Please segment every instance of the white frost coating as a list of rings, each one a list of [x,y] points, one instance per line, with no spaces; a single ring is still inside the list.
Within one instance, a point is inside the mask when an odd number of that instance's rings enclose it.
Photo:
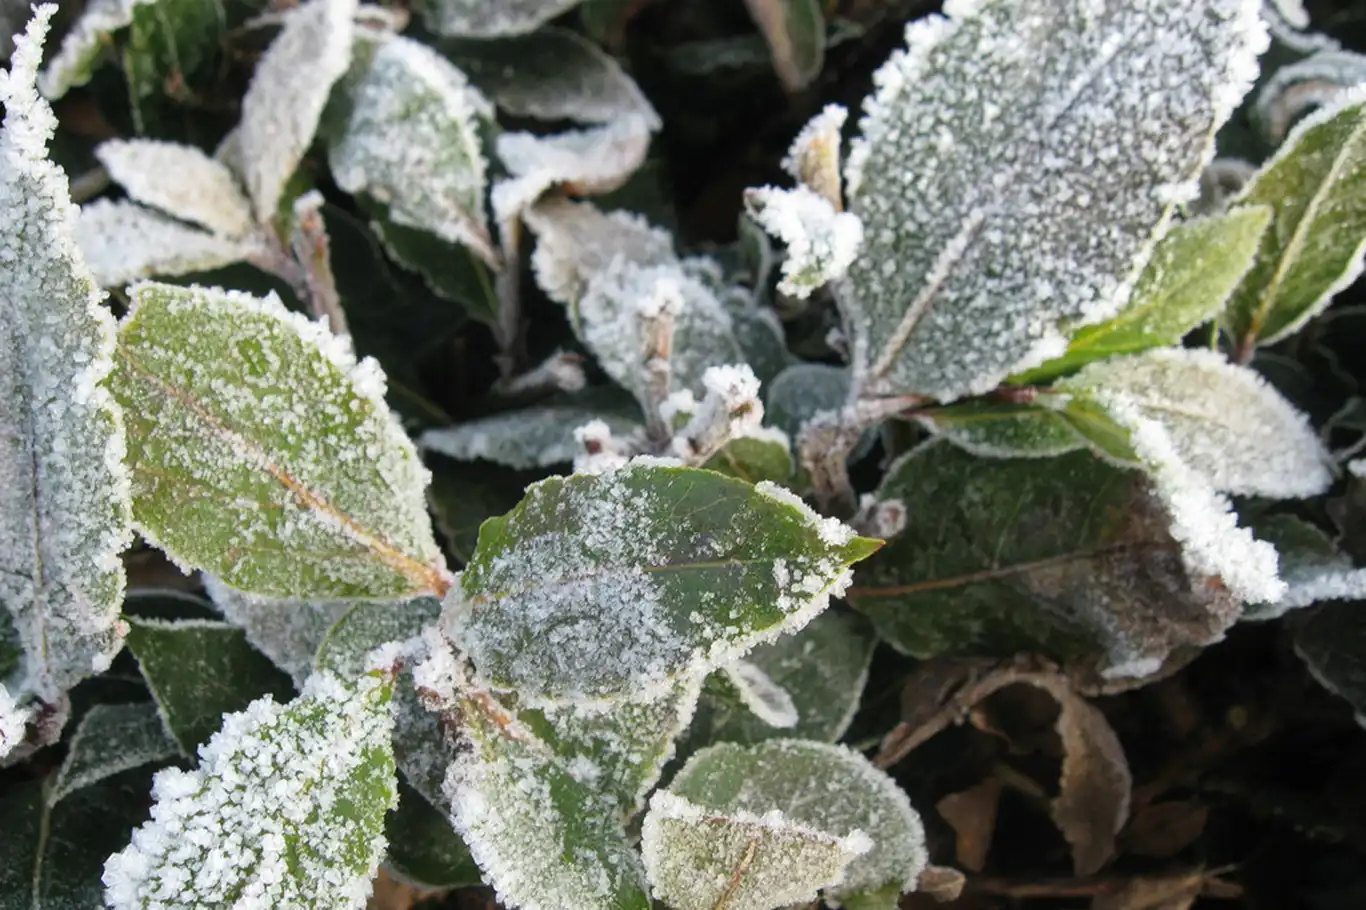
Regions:
[[[428,26],[438,34],[454,37],[475,37],[486,38],[522,34],[534,31],[539,26],[577,5],[582,0],[428,0],[423,7]]]
[[[1259,92],[1252,111],[1254,118],[1262,127],[1271,143],[1279,146],[1292,121],[1311,107],[1323,106],[1335,100],[1338,94],[1366,81],[1366,56],[1348,51],[1324,50],[1310,57],[1278,68]]]
[[[0,682],[0,760],[10,753],[24,738],[27,724],[32,714],[31,709],[20,706],[15,698],[4,685]]]
[[[745,195],[746,210],[765,230],[786,244],[787,254],[782,266],[783,277],[778,286],[781,292],[803,299],[825,284],[843,277],[856,257],[863,242],[863,225],[858,216],[847,212],[837,212],[829,200],[804,186],[789,190],[766,187],[748,190]]]
[[[541,202],[524,213],[525,223],[538,236],[532,264],[538,284],[551,299],[571,307],[576,306],[591,279],[620,257],[641,266],[670,264],[677,261],[671,236],[667,231],[650,225],[643,217],[626,211],[604,213],[590,204],[553,199]]]
[[[383,38],[363,76],[352,90],[350,117],[342,133],[329,150],[329,162],[338,185],[351,194],[363,192],[384,203],[392,221],[429,232],[451,242],[488,250],[489,242],[484,212],[487,164],[482,154],[478,128],[494,116],[491,105],[446,58],[418,42],[397,36]]]
[[[1324,600],[1357,600],[1366,599],[1366,569],[1341,568],[1337,569],[1327,568],[1312,572],[1286,571],[1286,580],[1288,587],[1286,595],[1275,605],[1278,609],[1277,615],[1289,610],[1307,606]],[[1258,618],[1275,618],[1264,614]]]
[[[782,168],[795,179],[809,185],[810,164],[817,160],[832,156],[838,173],[840,149],[840,132],[846,122],[848,114],[847,109],[840,105],[832,104],[826,106],[800,130],[781,163]]]
[[[1284,20],[1288,24],[1298,29],[1303,29],[1308,27],[1310,23],[1310,18],[1304,4],[1303,0],[1269,0],[1273,8]]]
[[[743,704],[755,715],[774,728],[789,728],[795,726],[800,718],[792,696],[781,686],[776,683],[758,666],[742,658],[720,669],[738,693]]]
[[[312,671],[318,649],[327,633],[357,602],[345,600],[331,601],[311,601],[283,600],[250,596],[229,587],[208,573],[200,573],[207,593],[215,606],[229,622],[243,630],[249,643],[292,677],[297,687],[301,686]]]
[[[70,738],[66,757],[52,784],[47,804],[54,805],[67,795],[126,770],[179,757],[180,748],[168,732],[159,707],[155,702],[136,702],[127,704],[96,704],[84,714],[74,735]]]
[[[582,405],[566,402],[496,414],[456,426],[429,430],[418,439],[419,447],[460,460],[484,459],[518,469],[541,468],[571,462],[584,450],[576,428],[591,423],[601,423],[608,439],[632,440],[644,431],[636,420]]]
[[[107,859],[103,878],[107,905],[114,910],[146,910],[153,907],[200,908],[229,906],[249,910],[285,907],[363,908],[385,844],[382,814],[396,803],[387,684],[373,674],[348,687],[329,674],[316,674],[295,701],[281,706],[268,697],[252,702],[244,711],[225,715],[222,729],[200,748],[198,769],[188,772],[175,767],[158,772],[154,780],[151,819],[133,832],[131,845]],[[342,810],[338,804],[344,800],[355,805]]]
[[[756,492],[799,509],[808,520],[814,524],[822,541],[831,546],[844,546],[856,536],[855,531],[837,518],[821,516],[812,509],[803,499],[784,487],[767,481],[761,481],[755,485]]]
[[[284,187],[312,142],[332,86],[350,67],[357,0],[311,0],[287,14],[284,27],[261,58],[243,101],[239,137],[244,182],[253,202],[256,221],[265,224],[274,217]]]
[[[1219,578],[1235,597],[1253,603],[1279,601],[1287,592],[1287,584],[1278,576],[1278,553],[1271,544],[1255,539],[1250,530],[1237,525],[1238,518],[1229,501],[1212,487],[1207,479],[1182,462],[1178,448],[1163,424],[1145,417],[1139,404],[1115,392],[1096,392],[1096,397],[1108,414],[1129,431],[1131,444],[1154,482],[1155,489],[1170,518],[1169,532],[1182,548],[1183,563],[1192,574]]]
[[[629,439],[617,439],[608,423],[600,419],[594,419],[574,429],[573,436],[578,448],[573,457],[573,474],[603,474],[625,466],[634,452],[640,447]],[[643,427],[640,434],[643,438]]]
[[[1064,389],[1100,390],[1117,395],[1136,407],[1144,419],[1160,424],[1183,465],[1203,476],[1214,489],[1236,495],[1258,495],[1276,498],[1302,498],[1324,492],[1334,480],[1329,456],[1307,418],[1250,368],[1232,364],[1216,352],[1206,350],[1156,349],[1136,356],[1115,358],[1093,365],[1057,386]]]
[[[51,100],[58,100],[72,87],[86,84],[90,79],[96,62],[105,49],[110,34],[130,24],[137,6],[155,2],[155,0],[93,0],[86,4],[80,17],[65,36],[59,49],[38,78],[38,87],[43,95]]]
[[[699,465],[733,439],[757,435],[762,431],[763,405],[759,397],[760,382],[747,364],[710,367],[703,372],[702,383],[706,393],[702,402],[695,406],[688,422],[671,440],[671,448],[683,459]],[[692,393],[686,392],[671,397],[670,412],[676,416]]]
[[[260,249],[254,241],[226,238],[207,233],[130,202],[99,199],[81,208],[75,228],[76,240],[98,283],[103,287],[121,287],[136,280],[156,276],[173,276],[214,269],[248,258]]]
[[[113,366],[114,323],[76,242],[76,208],[69,199],[66,175],[47,159],[47,145],[57,121],[34,85],[53,5],[38,6],[25,34],[17,37],[9,71],[0,71],[0,101],[6,112],[0,135],[0,355],[0,561],[0,600],[9,610],[26,656],[19,696],[35,695],[50,704],[80,679],[106,668],[120,647],[124,629],[119,617],[125,576],[119,555],[130,541],[128,473],[123,466],[125,436],[120,411],[103,382]]]
[[[113,140],[100,144],[95,153],[113,180],[123,187],[131,199],[163,211],[177,218],[203,226],[212,232],[227,237],[239,237],[250,232],[254,225],[250,204],[227,167],[191,146],[153,140]]]
[[[1257,56],[1268,44],[1256,0],[1156,0],[1144,3],[1022,0],[1009,3],[949,3],[946,18],[931,15],[907,26],[907,46],[878,71],[846,172],[852,210],[864,223],[865,244],[838,296],[864,395],[919,393],[945,400],[987,391],[1011,372],[1037,364],[1063,349],[1062,328],[1108,318],[1123,304],[1178,201],[1195,196],[1199,174],[1213,152],[1213,137],[1257,76]]]
[[[873,840],[860,829],[841,836],[803,823],[775,810],[759,814],[742,810],[718,811],[705,808],[666,790],[654,794],[642,830],[642,853],[654,896],[676,910],[712,910],[723,905],[728,910],[771,910],[776,906],[805,905],[815,900],[819,890],[839,884],[851,862],[872,850]]]

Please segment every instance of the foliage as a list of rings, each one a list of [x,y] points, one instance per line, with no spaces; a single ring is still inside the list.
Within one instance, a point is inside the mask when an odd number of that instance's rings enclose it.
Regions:
[[[974,907],[1049,891],[1114,910],[1230,895],[1224,862],[1256,893],[1260,851],[1328,851],[1359,870],[1365,807],[1350,802],[1366,735],[1366,398],[1358,283],[1366,241],[1366,59],[1298,3],[1248,0],[953,0],[904,24],[904,46],[880,62],[914,4],[431,0],[415,6],[338,0],[98,0],[35,10],[0,77],[0,761],[0,907],[362,907],[378,880],[454,909],[483,884],[509,909],[762,910],[815,905],[883,910],[950,893],[959,865]],[[1282,765],[1337,768],[1332,801],[1281,793],[1245,769],[1270,741]],[[1256,895],[1260,906],[1344,905],[1303,870],[1292,894]],[[1278,711],[1218,694],[1262,685]],[[828,100],[865,94],[860,118]],[[1257,850],[1235,830],[1272,830]]]

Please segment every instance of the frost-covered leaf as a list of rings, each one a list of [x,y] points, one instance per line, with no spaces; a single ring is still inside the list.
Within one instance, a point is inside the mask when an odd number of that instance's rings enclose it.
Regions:
[[[1366,122],[1366,88],[1343,92],[1332,105],[1324,107],[1298,124],[1276,154],[1243,189],[1233,202],[1240,205],[1269,205],[1275,212],[1271,229],[1264,234],[1255,264],[1231,299],[1223,319],[1241,349],[1249,353],[1254,345],[1273,343],[1292,334],[1326,307],[1334,295],[1351,284],[1360,273],[1366,249]]]
[[[639,859],[629,845],[612,799],[599,794],[590,775],[577,776],[522,724],[482,693],[475,692],[462,701],[463,728],[473,744],[451,768],[446,787],[453,805],[452,820],[503,905],[524,910],[648,910],[650,905]]]
[[[488,521],[481,530],[479,547],[448,602],[452,633],[473,660],[480,677],[500,689],[515,690],[527,703],[640,701],[672,684],[738,657],[754,645],[806,624],[847,581],[849,566],[877,550],[877,542],[856,537],[838,520],[818,517],[796,497],[771,484],[750,485],[706,471],[637,462],[606,475],[548,479],[531,487],[522,503],[506,516]]]
[[[744,813],[760,817],[776,812],[784,821],[846,839],[859,830],[872,839],[871,849],[854,858],[842,876],[828,884],[826,895],[834,902],[874,908],[878,903],[865,903],[870,896],[887,894],[879,910],[893,910],[900,892],[914,889],[916,878],[928,862],[921,820],[897,784],[862,756],[844,747],[782,738],[752,746],[722,744],[699,752],[680,770],[662,796],[681,798],[697,807],[700,815]],[[647,819],[644,849],[654,885],[655,858]],[[769,908],[792,901],[775,901],[745,905]],[[798,875],[801,868],[789,868],[789,874]]]
[[[345,339],[334,338],[326,328],[285,310],[276,297],[257,299],[246,294],[145,284],[132,289],[133,310],[121,325],[114,386],[132,424],[128,461],[134,476],[134,515],[143,533],[181,562],[210,570],[229,586],[261,596],[304,598],[393,598],[447,588],[445,570],[427,518],[423,496],[426,474],[414,449],[385,406],[383,375],[371,359],[356,363]]]
[[[249,234],[254,224],[251,207],[228,168],[194,147],[155,140],[114,140],[100,144],[95,154],[114,181],[120,184],[134,201],[158,209],[176,218],[197,224],[216,234],[231,238]]]
[[[4,684],[0,682],[0,759],[4,758],[24,740],[27,725],[33,714],[32,709],[21,706],[15,697]]]
[[[227,17],[220,0],[155,0],[151,2],[134,2],[128,30],[121,44],[121,60],[135,130],[142,135],[158,133],[178,112],[174,106],[193,98],[196,88],[192,79],[206,62],[219,58],[227,39]]]
[[[1294,648],[1316,680],[1327,689],[1350,703],[1361,726],[1366,727],[1366,614],[1361,603],[1329,603],[1315,609],[1294,629]]]
[[[1264,206],[1245,206],[1220,215],[1194,220],[1175,227],[1157,245],[1127,305],[1114,317],[1100,324],[1083,327],[1071,335],[1065,354],[1012,379],[1016,383],[1039,383],[1087,364],[1110,356],[1136,353],[1151,348],[1176,344],[1191,330],[1218,315],[1254,262],[1258,246],[1270,222],[1271,210]]]
[[[826,200],[837,210],[843,209],[843,193],[841,185],[841,131],[847,119],[847,108],[832,104],[826,106],[801,129],[782,162],[784,169],[799,182]]]
[[[676,910],[713,910],[718,906],[734,910],[769,910],[786,905],[805,905],[815,900],[819,890],[839,883],[852,861],[871,850],[872,841],[862,829],[842,836],[792,820],[777,811],[759,814],[738,809],[713,808],[695,804],[667,790],[654,795],[642,832],[642,848],[653,895]]]
[[[895,54],[878,72],[848,169],[851,211],[863,219],[866,242],[839,297],[863,394],[918,393],[946,400],[989,390],[1011,372],[1028,369],[1064,352],[1064,326],[1106,319],[1118,310],[1176,203],[1191,197],[1212,151],[1213,136],[1257,75],[1256,56],[1267,44],[1256,0],[1214,0],[1197,8],[1182,0],[1143,3],[1058,3],[1053,0],[950,3],[947,18],[928,16],[907,26],[907,50]]]
[[[790,693],[770,678],[764,670],[747,660],[740,659],[724,666],[717,673],[736,694],[743,705],[757,718],[772,727],[787,730],[795,725],[799,717],[797,709]]]
[[[464,461],[483,459],[519,469],[541,468],[572,462],[580,450],[574,435],[575,429],[595,420],[604,420],[614,437],[627,438],[644,433],[639,417],[615,409],[608,410],[571,395],[559,401],[489,416],[455,426],[426,431],[417,441],[422,448]]]
[[[494,256],[485,221],[486,168],[479,137],[480,126],[492,118],[492,108],[458,68],[427,46],[399,36],[388,36],[380,40],[367,62],[358,57],[356,66],[364,71],[347,80],[350,117],[329,146],[329,162],[338,185],[349,193],[364,193],[387,206],[387,217],[396,224],[422,229],[450,242],[467,245],[489,260]]]
[[[156,276],[175,276],[216,269],[249,258],[261,248],[255,241],[213,235],[129,202],[100,199],[82,208],[75,226],[76,242],[101,287],[121,287],[138,279]]]
[[[71,792],[54,804],[50,799],[49,781],[37,780],[11,783],[0,798],[0,817],[5,821],[5,834],[0,839],[0,905],[7,910],[89,910],[103,906],[101,875],[106,857],[127,844],[130,830],[146,818],[151,773],[144,769],[134,769]]]
[[[441,43],[441,49],[460,65],[474,83],[508,114],[551,121],[570,120],[587,124],[605,124],[626,116],[641,116],[656,130],[659,125],[658,115],[633,80],[612,57],[573,31],[549,26],[526,35],[488,40],[452,40]]]
[[[25,35],[18,37],[9,72],[0,71],[0,101],[6,110],[0,140],[0,266],[0,398],[0,598],[7,607],[25,652],[23,693],[51,702],[84,677],[105,670],[121,646],[118,610],[125,586],[119,555],[130,540],[128,476],[123,466],[124,430],[119,411],[103,382],[112,367],[113,321],[76,243],[76,210],[69,198],[66,175],[47,159],[47,145],[57,120],[33,86],[53,5],[40,6]]]
[[[119,773],[148,764],[164,762],[182,754],[179,747],[166,729],[156,705],[150,701],[118,705],[96,704],[84,715],[70,740],[66,757],[52,785],[48,800],[54,804],[73,792],[100,782]]]
[[[428,491],[429,506],[437,526],[446,542],[448,554],[462,565],[468,562],[477,545],[479,528],[488,518],[503,514],[517,505],[527,484],[539,478],[539,472],[517,472],[488,463],[458,463],[439,457],[428,461],[433,475]]]
[[[464,887],[475,887],[481,884],[479,871],[464,843],[453,829],[446,811],[438,810],[422,795],[400,780],[398,808],[386,818],[386,838],[388,845],[384,866],[403,880],[425,890],[441,890]]]
[[[825,20],[819,0],[746,0],[746,6],[769,46],[775,71],[785,90],[789,92],[797,92],[807,87],[819,74],[824,62],[826,39]]]
[[[1279,600],[1245,605],[1243,616],[1245,620],[1262,621],[1279,618],[1289,611],[1309,606],[1320,601],[1366,599],[1366,569],[1356,568],[1348,555],[1340,551],[1329,536],[1308,522],[1289,514],[1278,514],[1254,519],[1251,523],[1258,537],[1272,543],[1278,552],[1280,574],[1286,584],[1286,592]]]
[[[258,597],[242,593],[226,586],[210,575],[202,579],[214,605],[228,622],[242,629],[249,644],[292,678],[297,686],[301,686],[311,672],[318,647],[334,624],[358,602],[354,601],[312,601],[286,600]]]
[[[38,78],[38,87],[44,96],[53,100],[61,98],[72,88],[88,83],[101,57],[109,43],[112,33],[130,24],[136,7],[156,2],[156,0],[91,0],[63,39],[62,44]]]
[[[220,728],[223,715],[244,709],[252,700],[268,694],[287,699],[293,691],[289,681],[268,659],[250,647],[242,630],[227,623],[204,620],[183,620],[175,621],[129,617],[128,643],[156,702],[168,733],[176,740],[183,755],[194,756],[196,748]]]
[[[1239,616],[1238,601],[1221,586],[1186,569],[1184,548],[1172,537],[1167,509],[1140,472],[1117,469],[1081,451],[1043,463],[1033,459],[987,460],[977,458],[941,441],[915,449],[892,466],[877,494],[909,504],[906,529],[861,570],[848,598],[872,620],[881,636],[899,650],[923,658],[944,654],[1011,654],[1024,649],[1080,661],[1099,657],[1101,669],[1115,676],[1140,675],[1176,648],[1216,641]]]
[[[351,62],[357,0],[310,0],[287,14],[284,27],[261,58],[243,101],[238,138],[243,179],[252,201],[257,223],[268,224],[275,215],[286,185],[312,141],[333,84],[345,74]]]
[[[495,185],[491,200],[493,211],[500,222],[506,222],[522,213],[551,189],[559,187],[574,195],[601,195],[620,188],[644,162],[650,143],[651,121],[643,115],[628,115],[603,125],[546,136],[523,132],[502,133],[497,139],[496,152],[511,177]]]
[[[800,631],[756,648],[744,658],[790,696],[797,715],[796,723],[785,729],[772,726],[749,710],[728,680],[717,674],[708,677],[686,741],[696,747],[721,742],[749,744],[784,736],[832,743],[844,734],[857,708],[866,680],[876,640],[865,620],[855,614],[827,610]]]
[[[1134,405],[1143,418],[1156,422],[1165,430],[1180,460],[1222,493],[1299,499],[1323,492],[1334,480],[1329,457],[1308,419],[1251,369],[1232,364],[1213,351],[1158,349],[1134,356],[1116,358],[1090,366],[1072,378],[1059,383],[1058,388],[1083,394],[1118,395]]]
[[[619,258],[643,266],[666,265],[677,261],[670,234],[661,228],[651,226],[643,217],[624,211],[605,213],[592,205],[561,200],[547,200],[526,211],[526,225],[537,235],[538,243],[531,259],[537,283],[551,299],[573,308],[584,293],[591,279]]]
[[[494,280],[488,265],[467,247],[453,244],[425,231],[398,224],[389,218],[381,206],[376,204],[372,206],[370,227],[392,261],[406,270],[420,275],[432,293],[443,299],[459,303],[470,316],[490,325],[497,324],[498,302],[495,295]]]
[[[1310,110],[1332,102],[1340,92],[1366,82],[1366,55],[1338,49],[1323,49],[1305,59],[1279,67],[1260,89],[1251,114],[1272,146],[1280,146],[1293,122]]]
[[[746,211],[763,227],[787,246],[778,291],[800,298],[808,297],[813,291],[844,276],[857,255],[863,242],[863,225],[857,215],[836,210],[828,200],[805,186],[789,190],[766,187],[748,190],[745,196]]]
[[[541,25],[578,5],[581,0],[429,0],[422,5],[426,21],[429,28],[441,35],[486,38],[522,34],[534,31]]]
[[[159,772],[154,780],[151,819],[133,832],[131,845],[110,857],[105,866],[106,904],[114,910],[148,907],[154,903],[186,908],[226,907],[249,896],[264,906],[363,908],[384,847],[383,820],[396,798],[394,762],[389,742],[391,681],[373,673],[348,686],[327,673],[312,677],[299,698],[283,706],[266,697],[225,718],[223,729],[199,751],[200,766],[190,773],[173,767]]]
[[[795,467],[792,456],[790,439],[779,429],[768,427],[762,427],[731,440],[706,462],[702,467],[751,483],[765,481],[785,486],[791,482]]]
[[[766,419],[773,425],[782,430],[794,441],[798,439],[804,426],[819,413],[837,411],[847,403],[852,377],[848,369],[827,364],[802,362],[791,365],[778,374],[765,390]],[[874,434],[866,433],[850,457],[856,459],[867,453],[874,441]]]
[[[1086,445],[1085,440],[1069,422],[1062,409],[1049,403],[1030,405],[985,401],[970,401],[927,410],[916,414],[916,421],[937,435],[974,454],[983,457],[1026,457],[1047,458],[1073,451]]]

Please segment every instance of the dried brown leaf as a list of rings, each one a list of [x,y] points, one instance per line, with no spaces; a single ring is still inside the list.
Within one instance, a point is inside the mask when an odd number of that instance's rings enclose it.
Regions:
[[[955,858],[958,864],[969,871],[980,872],[984,869],[994,834],[1000,797],[1003,785],[999,778],[992,777],[967,790],[945,796],[936,805],[936,809],[956,834]]]
[[[1164,859],[1174,857],[1201,836],[1209,817],[1209,807],[1193,801],[1172,800],[1144,806],[1136,811],[1120,840],[1120,847],[1123,853]]]

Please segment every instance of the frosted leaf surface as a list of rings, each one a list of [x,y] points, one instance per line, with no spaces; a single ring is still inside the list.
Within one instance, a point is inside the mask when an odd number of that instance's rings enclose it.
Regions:
[[[1314,610],[1294,629],[1294,649],[1317,682],[1329,691],[1349,702],[1354,709],[1358,725],[1366,727],[1366,646],[1366,614],[1359,603],[1331,603]]]
[[[1366,87],[1342,92],[1335,101],[1300,122],[1280,148],[1234,200],[1235,204],[1268,205],[1275,211],[1272,228],[1265,233],[1255,264],[1231,299],[1223,320],[1243,351],[1250,351],[1253,344],[1271,344],[1293,334],[1360,275],[1366,250]]]
[[[133,420],[128,462],[134,477],[134,514],[140,530],[181,563],[209,570],[232,588],[263,596],[309,599],[360,597],[390,599],[448,587],[443,561],[432,534],[423,496],[428,477],[413,447],[385,406],[383,374],[371,359],[356,363],[346,340],[333,337],[324,326],[287,311],[273,295],[262,300],[240,293],[145,284],[132,288],[133,310],[120,327],[115,392]]]
[[[737,810],[726,811],[701,807],[667,790],[654,795],[642,831],[642,849],[653,895],[676,910],[714,910],[717,906],[735,910],[773,910],[777,907],[814,902],[819,889],[839,883],[851,862],[871,849],[872,840],[860,829],[841,836],[791,820],[778,811],[759,814]]]
[[[179,747],[167,731],[155,704],[150,701],[127,704],[96,704],[84,715],[70,740],[67,755],[54,782],[49,800],[56,803],[69,794],[126,770],[179,757]]]
[[[1093,392],[1117,395],[1134,404],[1143,418],[1161,425],[1180,460],[1219,491],[1237,495],[1258,495],[1276,498],[1302,498],[1323,492],[1334,480],[1329,456],[1307,418],[1250,368],[1232,364],[1213,351],[1158,348],[1139,355],[1117,358],[1090,366],[1057,387],[1087,395]]]
[[[397,802],[394,762],[389,740],[391,683],[374,673],[348,685],[325,673],[312,677],[298,698],[283,706],[266,697],[251,704],[245,711],[225,717],[223,728],[199,753],[199,768],[189,772],[173,767],[156,774],[151,819],[133,832],[131,845],[108,859],[104,874],[106,904],[114,910],[160,906],[207,908],[234,905],[363,908],[385,844],[383,816]]]
[[[423,5],[425,19],[429,28],[441,35],[457,37],[477,37],[484,38],[522,34],[534,31],[542,24],[576,6],[582,0],[431,0]]]
[[[771,727],[785,729],[794,727],[800,717],[792,696],[780,685],[770,678],[762,668],[746,660],[741,659],[724,666],[720,671],[748,710]]]
[[[32,714],[31,709],[21,707],[16,699],[3,684],[0,684],[0,760],[9,754],[24,738],[28,721]]]
[[[251,198],[257,223],[269,223],[275,215],[284,187],[312,142],[333,85],[346,73],[351,61],[357,0],[310,0],[288,13],[284,26],[258,63],[255,73],[242,102],[242,116],[238,134],[244,182]]]
[[[238,237],[249,233],[254,225],[250,204],[227,167],[192,146],[153,140],[110,140],[97,147],[96,156],[114,181],[121,185],[131,199],[185,221],[192,222],[224,237]]]
[[[797,715],[796,724],[784,730],[768,724],[747,709],[732,685],[715,672],[707,681],[686,742],[700,747],[717,742],[754,743],[779,736],[833,742],[846,733],[864,689],[876,639],[866,621],[854,613],[827,610],[800,631],[755,648],[744,658],[789,694]]]
[[[0,224],[0,366],[0,448],[0,599],[10,612],[25,653],[23,692],[52,703],[80,679],[106,669],[121,645],[120,609],[125,574],[118,556],[130,540],[128,475],[123,466],[124,429],[119,410],[103,382],[112,367],[114,323],[76,242],[76,208],[70,201],[65,174],[47,159],[47,143],[57,122],[48,104],[38,96],[34,82],[53,5],[40,7],[24,36],[18,36],[9,71],[0,71],[0,100],[6,111],[0,135],[0,200],[6,213]]]
[[[1303,29],[1309,27],[1310,19],[1303,0],[1270,0],[1271,5],[1286,23],[1297,29]]]
[[[230,588],[212,576],[202,575],[208,595],[227,621],[242,629],[248,642],[279,668],[290,675],[299,687],[312,671],[315,654],[328,631],[354,605],[357,601],[312,601],[284,600],[252,596]]]
[[[551,299],[571,307],[576,306],[592,278],[607,268],[618,257],[640,266],[666,265],[677,261],[671,236],[663,229],[650,226],[643,217],[624,211],[605,213],[589,204],[552,199],[540,203],[525,213],[526,224],[537,236],[538,241],[532,257],[532,264],[538,284]]]
[[[863,244],[863,226],[858,216],[836,210],[828,200],[805,186],[789,190],[766,187],[748,190],[745,197],[747,211],[763,228],[786,244],[786,256],[782,265],[782,278],[778,285],[779,291],[800,298],[808,297],[813,291],[844,276]]]
[[[61,46],[38,78],[38,87],[44,96],[52,100],[61,99],[71,88],[88,83],[112,33],[131,24],[136,6],[156,2],[156,0],[93,0],[84,7],[80,16],[63,39]]]
[[[773,427],[759,427],[748,431],[728,442],[702,466],[710,470],[751,483],[767,481],[780,485],[790,485],[795,469],[790,438],[781,430]]]
[[[442,42],[442,49],[457,61],[473,82],[507,114],[548,120],[570,120],[587,124],[606,124],[625,116],[641,116],[652,131],[661,125],[657,114],[634,81],[613,57],[573,31],[549,26],[528,34],[510,38]]]
[[[1276,602],[1245,604],[1243,616],[1245,620],[1264,621],[1279,618],[1289,611],[1309,606],[1320,601],[1366,599],[1366,570],[1354,567],[1351,558],[1337,548],[1332,539],[1310,523],[1290,515],[1279,514],[1253,521],[1253,526],[1257,535],[1275,546],[1278,553],[1280,574],[1286,585],[1285,595]]]
[[[523,132],[500,134],[496,143],[496,153],[512,177],[495,185],[491,202],[496,217],[501,223],[517,216],[553,187],[562,187],[575,195],[594,195],[610,192],[622,186],[644,162],[650,143],[650,120],[642,115],[628,115],[603,125],[546,136]]]
[[[1346,50],[1321,50],[1310,57],[1278,67],[1260,90],[1251,112],[1252,119],[1260,126],[1270,145],[1279,146],[1291,125],[1302,115],[1317,107],[1331,103],[1340,92],[1366,81],[1366,56]]]
[[[1010,373],[1029,368],[1063,352],[1063,326],[1102,320],[1117,312],[1176,204],[1195,195],[1199,174],[1212,153],[1213,137],[1257,76],[1256,56],[1268,46],[1256,0],[1221,0],[1193,6],[1184,0],[1149,2],[951,2],[945,18],[930,15],[907,26],[907,49],[897,53],[878,71],[848,168],[850,208],[864,223],[866,243],[839,298],[864,394],[919,393],[945,400],[989,390]]]
[[[425,230],[445,240],[487,250],[490,246],[484,211],[487,188],[486,169],[479,138],[480,125],[492,121],[493,109],[457,68],[435,51],[417,42],[395,35],[381,40],[363,74],[350,85],[350,117],[329,148],[329,163],[339,186],[350,193],[365,193],[386,205],[389,218],[397,224]]]
[[[529,487],[525,500],[508,515],[485,522],[475,553],[447,604],[453,637],[469,654],[480,677],[498,689],[515,690],[527,703],[639,701],[659,692],[673,680],[701,674],[786,631],[801,627],[823,609],[830,594],[844,589],[850,565],[877,550],[877,542],[856,537],[837,520],[819,517],[789,492],[767,484],[753,486],[702,470],[657,466],[640,460],[609,474],[550,479]]]
[[[574,429],[600,419],[613,437],[628,438],[644,432],[640,421],[620,414],[580,404],[570,399],[560,403],[554,403],[493,415],[456,426],[426,431],[417,441],[422,448],[460,460],[484,459],[519,469],[541,468],[572,462],[580,450]]]
[[[528,910],[648,910],[650,905],[639,860],[628,844],[613,798],[599,791],[580,769],[579,777],[523,725],[484,694],[476,692],[462,701],[463,728],[473,744],[451,767],[446,789],[453,805],[452,821],[503,905]]]
[[[1211,523],[1199,537],[1174,527],[1164,495],[1139,471],[1117,468],[1081,451],[1044,462],[1033,459],[981,459],[939,440],[914,449],[891,466],[877,494],[879,500],[905,503],[906,525],[877,556],[862,567],[848,597],[892,646],[922,659],[944,654],[1006,656],[1025,650],[1067,661],[1098,662],[1097,670],[1121,674],[1160,662],[1175,649],[1215,642],[1239,617],[1239,602],[1224,586],[1244,592],[1244,575],[1212,582],[1250,549],[1270,556],[1270,567],[1257,562],[1255,580],[1275,583],[1275,550],[1255,542],[1231,514],[1199,512],[1218,497],[1207,488],[1175,502],[1183,515],[1204,516]],[[1186,542],[1203,547],[1200,558],[1188,558]]]
[[[1217,316],[1252,266],[1258,247],[1270,221],[1271,210],[1264,206],[1246,206],[1223,214],[1179,224],[1158,243],[1128,303],[1114,318],[1098,324],[1083,327],[1070,337],[1065,354],[1010,380],[1016,383],[1043,382],[1093,361],[1167,345],[1176,345],[1191,330]]]
[[[918,423],[961,448],[978,456],[999,458],[1020,457],[1046,458],[1063,454],[1085,446],[1085,440],[1071,425],[1061,410],[1047,405],[1018,405],[985,401],[970,401],[927,410],[915,418]]]
[[[248,258],[260,249],[254,242],[212,235],[132,203],[99,199],[81,208],[75,228],[75,235],[82,254],[101,287],[121,287],[139,279],[160,275],[173,276],[216,269]]]
[[[893,780],[860,755],[842,746],[780,738],[749,747],[723,744],[698,752],[673,779],[667,792],[699,806],[705,812],[745,812],[760,816],[777,811],[788,821],[846,838],[861,830],[873,839],[872,849],[853,859],[843,877],[826,889],[826,898],[838,903],[896,888],[883,910],[896,906],[895,893],[914,889],[916,878],[927,862],[923,825],[904,792]]]

